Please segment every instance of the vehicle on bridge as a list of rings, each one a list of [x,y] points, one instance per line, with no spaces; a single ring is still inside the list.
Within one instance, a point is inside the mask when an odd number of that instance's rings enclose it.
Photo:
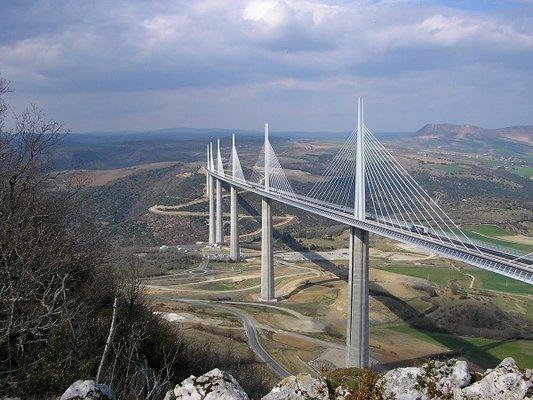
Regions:
[[[410,227],[410,231],[415,233],[427,235],[429,234],[429,229],[426,227],[422,225],[418,225],[414,224]]]

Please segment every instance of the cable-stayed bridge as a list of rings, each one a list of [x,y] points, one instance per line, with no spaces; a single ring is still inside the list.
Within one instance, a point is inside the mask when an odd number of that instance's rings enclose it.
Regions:
[[[212,143],[208,144],[206,169],[209,204],[209,243],[214,244],[224,242],[222,215],[222,181],[230,185],[230,256],[235,260],[239,258],[239,245],[237,199],[237,188],[257,194],[262,200],[261,300],[275,301],[271,201],[277,201],[347,225],[350,229],[349,248],[349,286],[346,366],[368,367],[369,358],[368,318],[369,308],[368,285],[369,278],[368,265],[369,232],[418,247],[424,250],[533,285],[533,259],[530,254],[516,254],[510,250],[470,239],[380,142],[364,123],[362,99],[358,101],[358,125],[307,194],[301,194],[294,191],[269,140],[268,124],[265,125],[265,140],[257,161],[247,178],[244,174],[233,135],[229,166],[232,171],[225,171],[218,139],[215,157]]]

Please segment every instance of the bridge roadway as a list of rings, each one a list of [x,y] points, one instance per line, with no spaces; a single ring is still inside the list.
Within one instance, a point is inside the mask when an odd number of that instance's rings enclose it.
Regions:
[[[533,272],[532,261],[526,258],[522,259],[520,263],[512,261],[517,257],[513,254],[507,254],[502,251],[479,245],[465,244],[468,248],[458,248],[451,244],[440,242],[438,237],[416,235],[411,232],[408,227],[385,225],[373,219],[359,220],[333,204],[318,204],[315,199],[299,196],[294,197],[272,189],[266,191],[263,185],[237,179],[223,175],[209,169],[208,174],[222,182],[244,189],[256,194],[338,222],[350,226],[358,228],[392,239],[421,248],[448,258],[464,262],[470,265],[506,276],[533,285]]]

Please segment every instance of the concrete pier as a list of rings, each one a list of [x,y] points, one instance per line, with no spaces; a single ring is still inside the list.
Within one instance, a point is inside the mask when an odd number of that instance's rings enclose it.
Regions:
[[[216,178],[216,218],[215,239],[217,244],[221,244],[224,242],[223,225],[222,201],[222,189],[220,180]]]
[[[347,328],[346,351],[346,367],[354,367],[365,368],[369,366],[369,232],[351,226],[349,240],[349,270],[348,293]]]
[[[275,300],[274,266],[273,255],[272,224],[272,219],[270,199],[266,198],[262,198],[262,236],[261,259],[261,301],[270,301]]]
[[[238,228],[238,221],[237,198],[237,191],[235,187],[231,185],[230,196],[230,258],[236,262],[240,257],[239,235]]]
[[[208,177],[208,189],[209,211],[209,244],[216,244],[215,221],[215,203],[214,188],[215,184],[214,179],[210,174]]]

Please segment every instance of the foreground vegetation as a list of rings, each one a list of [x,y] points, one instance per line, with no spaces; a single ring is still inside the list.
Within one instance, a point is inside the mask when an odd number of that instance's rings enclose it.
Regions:
[[[79,379],[92,379],[109,384],[119,398],[134,399],[162,398],[170,383],[183,379],[191,374],[201,374],[215,367],[227,369],[248,383],[250,392],[264,391],[262,367],[252,356],[241,357],[215,342],[195,340],[181,336],[167,323],[154,315],[140,287],[134,260],[116,263],[117,252],[97,231],[83,213],[85,200],[73,181],[67,180],[59,174],[47,172],[47,162],[57,150],[57,145],[66,133],[62,125],[46,118],[38,108],[32,106],[18,116],[12,130],[3,126],[7,109],[3,95],[9,91],[8,83],[0,78],[0,133],[0,182],[0,331],[0,397],[45,398],[58,396],[73,382]]]

